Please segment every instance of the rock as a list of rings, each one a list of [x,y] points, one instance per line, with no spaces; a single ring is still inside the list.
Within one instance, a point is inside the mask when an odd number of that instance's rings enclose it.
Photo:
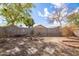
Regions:
[[[0,39],[0,44],[5,43],[8,41],[5,39]]]
[[[10,50],[5,51],[8,53],[12,51]]]
[[[16,47],[10,51],[13,53],[15,53],[20,51],[21,50],[17,47]]]
[[[54,48],[50,47],[46,47],[44,50],[44,52],[46,52],[50,54],[53,54],[55,50]]]
[[[49,56],[51,55],[44,52],[40,55],[45,56]]]
[[[79,29],[77,29],[74,31],[73,32],[77,37],[79,37]]]
[[[17,47],[14,48],[15,52],[19,52],[21,50]]]
[[[23,38],[23,41],[27,41],[28,39],[27,38]]]
[[[3,52],[5,50],[2,48],[0,48],[0,52]]]
[[[7,38],[8,41],[11,39]]]
[[[36,48],[32,47],[27,50],[27,51],[29,55],[34,54],[38,51]]]
[[[17,47],[13,48],[15,49],[6,50],[6,56],[8,53],[8,55],[12,54],[15,55],[15,53],[20,52],[20,49]]]
[[[24,42],[18,42],[19,45],[24,45]]]
[[[8,55],[13,54],[11,55],[15,55],[15,53],[20,52],[20,49],[17,47],[13,48],[15,49],[7,50],[6,52]]]

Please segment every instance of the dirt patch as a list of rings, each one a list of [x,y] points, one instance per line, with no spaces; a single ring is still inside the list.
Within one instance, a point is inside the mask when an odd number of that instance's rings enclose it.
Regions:
[[[62,38],[56,37],[33,37],[32,40],[28,37],[24,38],[26,37],[17,37],[15,38],[0,38],[0,55],[3,56],[62,56],[63,55],[64,56],[69,55],[67,56],[72,55],[77,55],[75,56],[79,55],[79,48],[71,47],[67,45],[66,46],[63,42],[63,40],[70,40],[68,38],[60,37]]]

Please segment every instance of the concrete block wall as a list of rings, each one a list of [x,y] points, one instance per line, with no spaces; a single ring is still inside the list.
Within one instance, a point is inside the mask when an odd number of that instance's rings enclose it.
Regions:
[[[8,26],[6,27],[0,27],[0,37],[10,36],[23,35],[27,35],[27,28],[20,28],[16,26]]]
[[[24,36],[22,35],[28,36],[28,29],[26,28],[20,28],[16,26],[9,26],[5,27],[0,27],[0,37],[4,37],[9,36],[7,37],[12,36]],[[38,29],[34,28],[33,36],[61,36],[61,31],[60,33],[59,28],[50,28],[52,29],[48,28],[41,28],[43,29],[37,28]]]

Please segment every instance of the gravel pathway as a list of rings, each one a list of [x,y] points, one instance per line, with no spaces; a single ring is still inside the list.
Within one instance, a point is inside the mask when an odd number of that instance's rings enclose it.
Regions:
[[[67,42],[64,42],[65,39],[65,41],[69,40],[72,41],[70,40],[75,40],[77,39],[73,39],[65,37],[33,37],[32,40],[28,37],[24,38],[25,37],[18,37],[14,38],[0,38],[0,56],[79,56],[79,47],[75,47],[64,44]],[[71,44],[70,41],[69,44]],[[79,45],[78,42],[77,45]],[[68,44],[68,42],[66,43]]]

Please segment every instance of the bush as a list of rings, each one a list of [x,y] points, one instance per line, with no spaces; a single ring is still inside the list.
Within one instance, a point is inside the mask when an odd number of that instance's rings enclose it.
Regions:
[[[71,27],[66,26],[61,29],[62,35],[63,36],[69,37],[70,36],[74,36],[74,35],[73,31]]]

